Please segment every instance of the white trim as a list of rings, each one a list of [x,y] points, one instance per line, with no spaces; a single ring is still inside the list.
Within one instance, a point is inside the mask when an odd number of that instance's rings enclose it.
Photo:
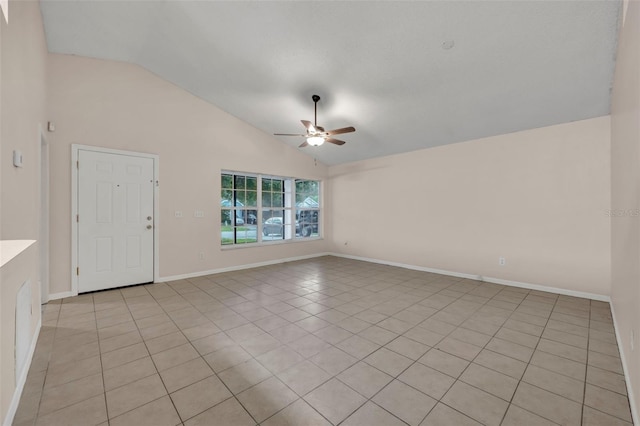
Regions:
[[[324,240],[323,237],[318,236],[316,237],[295,237],[294,239],[263,240],[260,242],[255,243],[233,244],[221,245],[219,250],[224,251],[241,249],[252,248],[261,248],[270,246],[274,245],[287,244],[304,243],[314,241]],[[260,238],[262,235],[260,232],[259,234]]]
[[[547,292],[575,297],[586,298],[594,300],[610,302],[610,296],[564,289],[555,287],[551,287],[496,278],[444,270],[401,263],[370,258],[337,253],[327,253],[333,256],[393,266],[407,269],[434,273],[461,278],[463,278],[504,285]]]
[[[161,277],[154,282],[165,282],[198,277],[208,275],[248,269],[259,267],[272,265],[313,258],[331,255],[331,253],[323,252],[314,254],[300,256],[273,260],[249,264],[240,265],[197,272]]]
[[[73,291],[67,291],[65,292],[61,292],[50,294],[49,295],[49,301],[61,299],[70,297],[77,296],[76,292],[75,295]]]
[[[78,240],[78,224],[76,220],[76,214],[78,206],[78,181],[78,169],[76,165],[78,160],[78,153],[79,149],[77,145],[72,145],[71,178],[71,212],[70,216],[71,226],[71,263],[70,267],[71,277],[71,296],[78,295],[78,277],[76,273],[76,268],[78,264]],[[54,295],[50,295],[50,300],[53,300]]]
[[[19,404],[26,381],[36,347],[41,327],[42,318],[40,318],[36,326],[35,332],[34,332],[29,350],[27,359],[21,375],[16,384],[10,405],[3,423],[4,426],[11,426],[18,408]]]
[[[634,425],[640,425],[640,419],[637,407],[635,401],[631,378],[629,372],[624,351],[623,342],[619,333],[614,306],[610,302],[610,309],[611,309],[616,339],[619,350],[626,385],[628,400],[630,405],[630,409],[632,417],[632,421]]]
[[[481,281],[528,289],[568,296],[581,298],[585,298],[598,301],[610,302],[610,296],[578,291],[540,285],[507,280],[496,278],[479,276],[479,280]]]
[[[39,254],[39,264],[40,280],[38,284],[41,293],[40,298],[42,303],[48,302],[50,289],[50,184],[50,145],[43,130],[42,125],[38,125],[39,133],[38,143],[40,155],[39,182],[39,195],[40,209],[38,242]]]
[[[78,169],[76,165],[78,158],[78,151],[82,150],[112,154],[142,157],[152,159],[154,164],[154,211],[153,215],[154,219],[154,252],[153,281],[157,282],[159,275],[159,226],[160,228],[159,213],[159,155],[155,154],[121,150],[78,144],[72,144],[72,160],[71,167],[72,173],[71,186],[71,213],[70,217],[71,223],[71,277],[72,287],[70,296],[74,296],[78,295],[78,276],[75,271],[78,266],[78,224],[76,220],[76,216],[78,209]],[[64,294],[62,297],[68,297],[66,292],[50,295],[50,301],[57,295]]]
[[[386,265],[408,269],[439,274],[453,277],[469,279],[527,289],[542,291],[557,294],[590,299],[601,301],[610,302],[609,296],[545,286],[477,275],[444,270],[389,261],[345,254],[330,252],[323,252],[315,254],[274,260],[262,262],[228,267],[164,277],[160,277],[156,282],[164,282],[226,272],[248,269],[282,263],[324,256],[332,256]]]
[[[461,273],[438,269],[407,264],[364,257],[338,253],[328,253],[333,256],[357,260],[403,268],[413,270],[428,272],[461,278],[472,279],[477,280],[479,276],[471,274]]]

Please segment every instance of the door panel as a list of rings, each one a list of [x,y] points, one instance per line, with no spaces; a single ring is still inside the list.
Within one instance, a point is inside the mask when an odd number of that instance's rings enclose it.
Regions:
[[[79,271],[78,282],[79,292],[85,292],[153,281],[153,247],[154,162],[152,158],[79,150],[78,191],[78,261]]]

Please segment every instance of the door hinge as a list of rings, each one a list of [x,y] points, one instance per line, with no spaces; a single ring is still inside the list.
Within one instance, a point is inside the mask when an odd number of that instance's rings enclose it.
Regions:
[[[79,168],[79,161],[80,160],[76,161],[76,166],[78,170]]]
[[[79,214],[77,214],[76,217],[76,222],[79,222]]]
[[[76,273],[79,277],[79,267],[77,267],[76,269]]]

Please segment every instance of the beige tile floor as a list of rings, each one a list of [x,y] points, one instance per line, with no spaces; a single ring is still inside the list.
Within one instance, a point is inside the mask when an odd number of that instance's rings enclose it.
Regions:
[[[50,303],[44,307],[43,326],[14,425],[269,425],[556,425],[630,425],[631,417],[609,305],[605,303],[332,257],[321,258],[191,279],[99,292]]]

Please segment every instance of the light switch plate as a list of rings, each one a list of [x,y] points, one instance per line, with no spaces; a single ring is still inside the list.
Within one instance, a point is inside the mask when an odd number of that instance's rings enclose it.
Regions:
[[[13,153],[13,165],[16,167],[23,167],[23,156],[22,152],[18,150],[14,150]]]

